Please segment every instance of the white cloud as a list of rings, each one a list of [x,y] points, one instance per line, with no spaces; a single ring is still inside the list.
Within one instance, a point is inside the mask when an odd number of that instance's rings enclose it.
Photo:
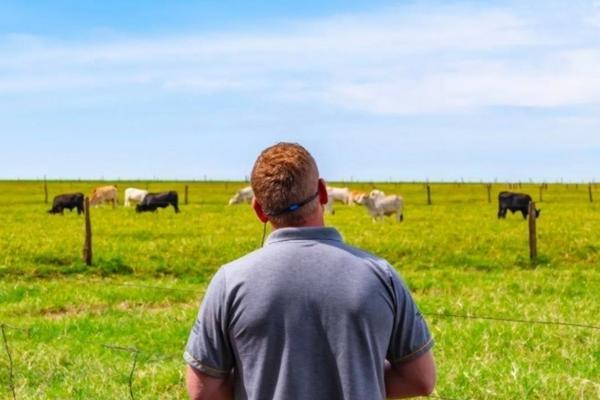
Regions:
[[[180,91],[207,94],[222,92],[232,95],[249,93],[279,101],[309,102],[377,114],[403,115],[469,112],[483,107],[501,106],[553,107],[600,102],[600,46],[564,35],[548,36],[542,14],[537,21],[506,10],[477,8],[441,8],[436,11],[407,6],[365,15],[348,15],[313,21],[298,21],[288,27],[266,28],[249,34],[239,33],[147,39],[125,39],[102,43],[58,43],[24,35],[7,38],[0,47],[0,94],[72,90],[89,91],[99,87],[117,90],[149,85],[159,91]]]

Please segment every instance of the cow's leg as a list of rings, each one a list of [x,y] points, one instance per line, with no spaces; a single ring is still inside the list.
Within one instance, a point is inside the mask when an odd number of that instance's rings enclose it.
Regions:
[[[171,205],[173,205],[175,212],[175,213],[179,213],[180,211],[177,203],[176,201]]]
[[[112,204],[112,208],[115,209],[116,207],[116,199],[112,198],[114,199],[111,199]]]
[[[497,216],[500,220],[500,218],[505,218],[506,213],[506,209],[501,206],[499,206],[499,208]]]
[[[527,219],[528,212],[527,209],[522,209],[520,210],[522,214],[524,219]]]
[[[403,220],[403,214],[404,213],[401,212],[397,213],[397,218],[398,222],[402,222]]]

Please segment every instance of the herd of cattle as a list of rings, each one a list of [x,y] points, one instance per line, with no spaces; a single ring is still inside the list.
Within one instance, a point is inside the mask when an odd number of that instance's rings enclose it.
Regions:
[[[176,191],[171,191],[156,193],[150,193],[145,190],[133,188],[126,188],[125,195],[124,206],[128,207],[135,203],[137,212],[155,211],[159,208],[164,208],[170,205],[174,207],[175,213],[179,213],[178,195]],[[48,212],[51,214],[63,214],[65,208],[71,210],[77,209],[78,214],[84,213],[84,193],[76,193],[62,194],[54,197],[52,207]],[[90,205],[111,204],[114,209],[118,202],[118,190],[116,186],[110,185],[93,189],[90,195]]]
[[[347,205],[359,204],[365,206],[372,217],[375,220],[394,214],[399,222],[403,220],[403,211],[404,203],[402,197],[397,195],[386,195],[383,191],[377,190],[373,190],[369,193],[353,191],[348,188],[327,187],[329,201],[325,206],[325,210],[331,214],[335,214],[334,203],[337,202]],[[244,203],[250,203],[254,195],[251,187],[247,186],[239,190],[229,201],[229,205]]]
[[[348,205],[358,204],[364,206],[373,220],[381,219],[385,216],[395,215],[397,222],[403,221],[404,201],[400,195],[386,195],[383,191],[376,189],[372,190],[368,193],[350,190],[349,188],[327,187],[329,201],[325,206],[325,210],[331,214],[335,213],[334,206],[336,202]],[[150,193],[146,190],[134,188],[127,188],[124,193],[124,206],[129,207],[135,204],[137,212],[155,211],[159,208],[165,208],[171,205],[174,209],[175,213],[179,213],[178,195],[176,191],[171,191],[156,193]],[[528,194],[503,191],[499,193],[498,199],[499,205],[498,218],[505,218],[508,211],[522,213],[523,218],[527,218],[529,206],[532,199]],[[58,195],[54,199],[50,214],[63,214],[64,209],[75,210],[81,215],[84,211],[84,194],[79,192]],[[116,186],[110,185],[93,189],[90,195],[90,205],[111,204],[114,209],[118,203],[118,190]],[[229,201],[229,205],[245,203],[250,203],[254,195],[251,187],[247,186],[237,191]],[[535,209],[535,218],[539,216],[541,210]]]
[[[402,197],[398,195],[386,195],[383,191],[376,189],[372,190],[368,193],[350,190],[349,188],[327,187],[329,201],[325,206],[325,210],[331,214],[335,214],[334,203],[337,202],[347,205],[359,204],[365,206],[370,216],[375,220],[381,219],[381,218],[395,214],[397,222],[403,221],[404,201]],[[506,218],[507,211],[516,212],[522,212],[523,218],[527,218],[529,205],[532,200],[531,195],[504,191],[499,193],[498,199],[499,205],[498,218]],[[244,203],[250,203],[254,195],[251,187],[247,186],[239,190],[229,201],[229,205]],[[536,209],[536,218],[539,216],[541,209]]]

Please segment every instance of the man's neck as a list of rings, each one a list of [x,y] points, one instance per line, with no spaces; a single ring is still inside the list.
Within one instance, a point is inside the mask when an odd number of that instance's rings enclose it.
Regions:
[[[321,215],[316,215],[307,219],[300,225],[293,225],[295,226],[287,225],[276,225],[272,223],[271,222],[272,230],[276,230],[281,228],[292,227],[298,228],[309,227],[323,227],[325,226],[323,216]]]

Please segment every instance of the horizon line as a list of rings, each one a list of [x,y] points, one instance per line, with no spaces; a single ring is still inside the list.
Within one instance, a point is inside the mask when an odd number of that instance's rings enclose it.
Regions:
[[[551,185],[564,184],[591,184],[596,185],[599,183],[595,180],[507,180],[466,180],[462,179],[458,180],[438,180],[428,179],[388,180],[373,179],[361,180],[334,179],[325,181],[328,183],[359,184],[372,184],[376,183],[383,184],[483,184],[500,185],[504,184],[521,185],[531,185],[546,184]],[[74,182],[120,182],[127,183],[131,182],[142,183],[166,183],[170,182],[181,183],[243,183],[250,184],[249,179],[224,179],[214,178],[193,179],[171,178],[164,179],[153,178],[149,179],[139,178],[118,178],[114,179],[98,178],[6,178],[0,177],[0,182],[4,183],[21,182],[38,182],[59,183],[63,182],[67,183]]]

